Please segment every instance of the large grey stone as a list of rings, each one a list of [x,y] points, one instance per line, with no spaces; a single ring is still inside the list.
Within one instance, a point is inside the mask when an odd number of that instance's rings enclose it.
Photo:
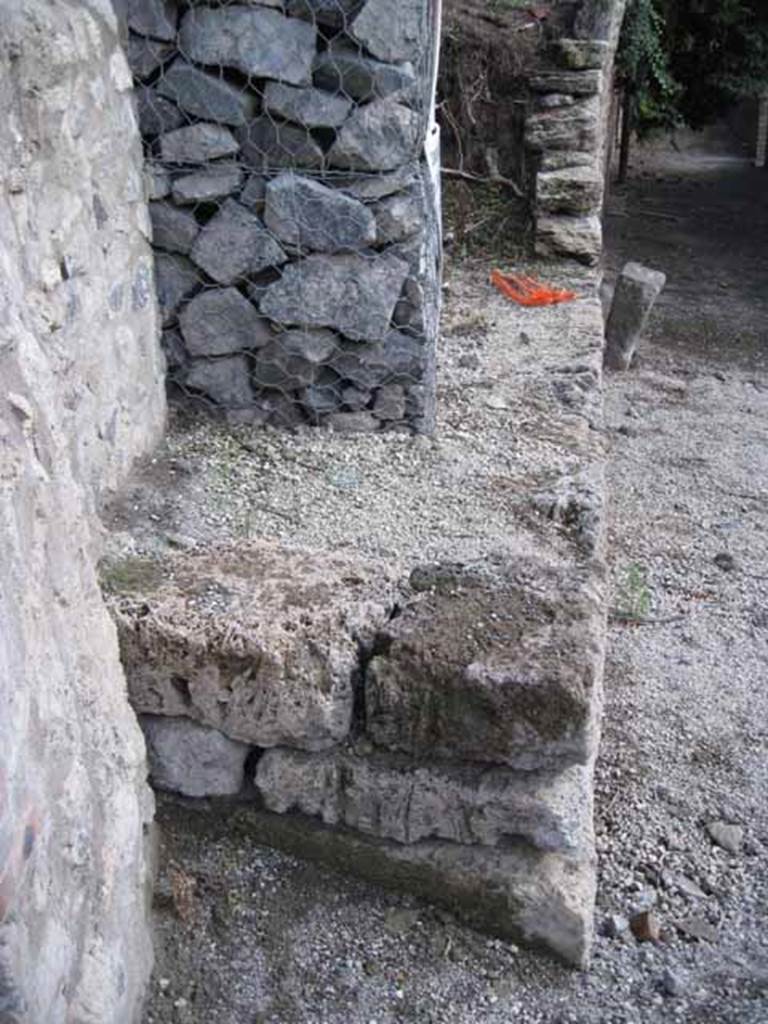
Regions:
[[[350,24],[353,17],[362,6],[363,0],[287,0],[286,9],[290,15],[300,17],[317,24],[336,29],[345,28]]]
[[[402,241],[413,236],[424,229],[426,222],[426,214],[423,193],[418,189],[410,189],[409,191],[397,193],[381,200],[372,207],[376,222],[376,241],[379,246]]]
[[[376,240],[376,222],[372,213],[362,203],[317,181],[286,172],[268,183],[266,188],[265,223],[282,243],[307,250],[331,253],[363,248]]]
[[[625,370],[629,368],[634,353],[654,304],[666,282],[666,277],[662,272],[653,270],[635,262],[631,262],[624,265],[617,281],[606,326],[605,338],[604,365],[613,370]]]
[[[448,758],[508,765],[522,770],[553,769],[590,762],[597,742],[604,649],[603,596],[584,573],[558,568],[539,560],[522,558],[508,563],[483,565],[471,570],[436,566],[431,577],[422,571],[418,587],[425,592],[386,628],[381,641],[385,652],[372,659],[366,676],[366,717],[368,733],[378,746],[420,757]]]
[[[187,120],[184,114],[171,102],[159,95],[156,90],[150,87],[138,87],[135,91],[139,128],[143,136],[163,135],[186,124]]]
[[[263,318],[249,301],[234,288],[206,289],[192,299],[184,308],[180,316],[180,325],[188,351],[194,356],[217,356],[261,347],[267,344],[274,336],[267,321]]]
[[[244,161],[257,170],[267,170],[276,167],[322,168],[324,164],[324,152],[307,129],[288,124],[276,123],[268,116],[255,118],[246,126],[237,131]]]
[[[328,49],[317,55],[313,65],[313,81],[316,86],[363,103],[376,99],[402,95],[410,99],[414,98],[418,83],[413,67],[409,64],[397,65],[387,64],[362,55],[356,48],[343,44],[332,44]]]
[[[257,108],[257,97],[242,88],[233,86],[216,75],[207,73],[179,58],[163,74],[155,87],[160,94],[174,101],[181,109],[198,118],[228,125],[243,125],[254,115]]]
[[[546,256],[570,256],[587,265],[594,265],[599,261],[602,250],[602,227],[600,217],[594,214],[588,216],[550,215],[537,217],[535,245],[538,254]]]
[[[256,768],[255,783],[268,809],[280,813],[296,810],[321,818],[326,825],[343,825],[369,834],[407,844],[435,838],[459,843],[495,846],[513,838],[523,838],[540,850],[577,854],[587,852],[591,838],[592,804],[592,768],[576,766],[561,772],[515,772],[508,769],[419,763],[401,755],[357,756],[351,752],[331,751],[315,754],[279,748],[264,753]]]
[[[317,88],[301,88],[278,82],[271,81],[266,84],[264,91],[264,109],[292,122],[311,128],[337,128],[346,120],[353,107],[352,100]]]
[[[196,237],[199,233],[200,227],[194,216],[190,212],[180,209],[167,202],[157,201],[149,204],[149,209],[152,228],[152,240],[154,246],[169,252],[188,254]]]
[[[600,108],[599,97],[590,97],[571,106],[555,108],[534,113],[527,119],[525,129],[525,141],[527,146],[539,152],[554,150],[582,151],[595,152],[597,146],[600,129]]]
[[[377,100],[355,111],[340,130],[336,140],[328,155],[328,161],[331,166],[343,169],[380,170],[391,170],[413,158],[420,141],[419,134],[421,119],[418,113],[391,100]]]
[[[337,411],[341,408],[343,402],[341,382],[337,374],[327,367],[322,367],[318,373],[314,382],[299,391],[299,401],[312,422],[316,423],[324,416]]]
[[[334,256],[311,256],[285,267],[281,279],[267,288],[260,304],[261,312],[281,323],[335,328],[350,339],[378,341],[384,338],[388,332],[392,314],[408,272],[408,265],[394,255],[351,254]]]
[[[185,378],[185,383],[188,387],[202,392],[216,403],[225,407],[236,408],[249,405],[254,399],[249,383],[249,367],[246,357],[242,355],[233,355],[210,360],[204,359],[196,360],[190,365]]]
[[[259,352],[255,360],[253,371],[254,386],[271,389],[296,390],[313,384],[317,379],[321,368],[329,359],[338,346],[338,338],[329,330],[296,330],[281,333]]]
[[[184,717],[171,717],[143,715],[138,718],[147,744],[150,780],[156,788],[179,793],[189,797],[223,796],[237,793],[243,786],[245,762],[250,750],[248,745],[228,738],[220,732]]]
[[[587,69],[603,69],[613,56],[613,48],[609,42],[604,40],[576,39],[561,38],[555,42],[555,50],[559,63],[570,70],[577,71]]]
[[[227,199],[219,211],[202,229],[190,253],[192,260],[220,284],[230,284],[250,273],[256,273],[268,267],[281,265],[287,258],[286,254],[266,229],[258,217],[232,199]]]
[[[388,568],[345,554],[323,554],[276,546],[268,542],[245,542],[217,549],[173,555],[158,561],[132,560],[105,567],[105,580],[115,580],[109,602],[116,622],[131,701],[139,712],[188,716],[240,740],[264,747],[283,745],[310,750],[326,749],[347,736],[353,708],[353,681],[359,668],[360,648],[367,646],[390,612],[396,591]]]
[[[228,196],[238,190],[242,182],[243,172],[237,164],[221,164],[178,177],[173,180],[171,191],[174,202],[180,205],[208,202]]]
[[[392,330],[381,342],[369,344],[344,343],[334,355],[331,364],[338,375],[363,391],[390,383],[412,384],[420,382],[424,376],[428,362],[424,342]]]
[[[177,12],[174,0],[127,0],[127,21],[129,28],[140,35],[149,36],[162,41],[171,41],[175,38],[177,23]]]
[[[399,384],[387,384],[378,389],[372,409],[372,413],[377,419],[385,421],[399,421],[404,419],[406,415],[406,396],[404,387]]]
[[[416,61],[424,52],[426,40],[426,18],[427,4],[422,0],[368,0],[352,24],[351,35],[376,57],[384,61]]]
[[[581,214],[599,212],[603,198],[603,183],[602,176],[594,166],[585,166],[543,171],[536,176],[536,203],[539,210],[548,213],[558,213]]]
[[[149,77],[170,58],[175,50],[172,44],[130,33],[126,46],[126,55],[132,74],[139,79],[144,79]]]
[[[250,175],[246,184],[243,189],[238,201],[243,205],[252,209],[262,209],[266,196],[266,189],[267,179],[265,175],[255,173]]]
[[[183,16],[179,36],[180,50],[190,59],[201,64],[233,68],[250,76],[275,79],[297,85],[310,84],[312,63],[316,47],[316,33],[314,27],[304,21],[285,17],[282,13],[260,6],[231,5],[221,9],[195,8]]]
[[[201,284],[199,270],[184,256],[157,252],[154,259],[155,283],[159,308],[163,324],[168,324],[174,320],[181,302]]]
[[[235,155],[239,150],[239,145],[229,129],[219,125],[208,123],[199,123],[169,132],[160,138],[160,152],[162,160],[168,163],[191,164],[201,163],[221,157]]]
[[[334,177],[333,184],[355,198],[365,202],[372,202],[401,191],[419,181],[420,168],[416,161],[398,167],[393,172],[371,175],[338,175]]]

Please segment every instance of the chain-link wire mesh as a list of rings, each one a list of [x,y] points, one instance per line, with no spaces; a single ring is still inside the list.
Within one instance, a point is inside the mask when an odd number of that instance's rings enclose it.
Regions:
[[[436,188],[423,159],[438,35],[433,0],[217,0],[129,0],[127,54],[136,82],[137,110],[146,152],[158,292],[170,380],[177,392],[203,401],[237,422],[265,422],[290,426],[327,423],[340,430],[431,429],[434,400],[434,355],[439,297],[439,235]]]

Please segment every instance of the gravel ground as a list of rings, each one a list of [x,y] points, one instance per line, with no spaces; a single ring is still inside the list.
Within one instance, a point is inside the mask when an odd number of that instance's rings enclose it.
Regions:
[[[666,270],[670,280],[637,369],[607,381],[605,437],[609,444],[610,544],[612,607],[603,747],[597,774],[597,831],[600,860],[597,942],[592,970],[584,975],[503,942],[482,937],[416,900],[393,896],[335,874],[252,845],[239,827],[236,803],[209,814],[164,798],[158,811],[164,833],[157,903],[157,967],[146,1022],[313,1024],[637,1024],[672,1021],[718,1024],[766,1024],[768,1017],[768,404],[766,285],[766,178],[746,166],[688,162],[685,181],[658,162],[614,199],[610,221],[611,266],[634,257]],[[175,528],[205,540],[205,522],[185,522],[178,505],[159,510],[140,489],[132,527],[149,511],[163,527],[137,541],[150,546]],[[456,287],[466,310],[479,307],[482,323],[455,338],[481,356],[488,343],[488,293],[460,273]],[[450,472],[451,431],[462,431],[461,415],[437,443],[365,439],[383,453],[411,444],[433,471]],[[311,541],[319,526],[304,510],[292,521],[275,518],[258,522],[281,538]],[[513,507],[521,539],[533,528],[512,499],[509,508],[486,513],[492,537],[503,539],[503,516]],[[626,925],[629,917],[650,909],[659,940],[638,942]],[[562,447],[537,449],[533,439],[524,441],[533,465],[542,449],[554,452],[554,468],[569,469]],[[371,473],[357,441],[348,447],[353,472]],[[466,383],[450,350],[444,388]],[[522,485],[519,464],[513,450],[500,472]],[[567,538],[545,534],[552,551],[562,555]],[[421,470],[406,475],[422,500]],[[424,536],[406,529],[414,557]],[[131,526],[130,508],[122,508],[115,524]],[[385,546],[403,539],[380,532],[377,542]],[[463,482],[472,477],[462,457]],[[198,426],[187,435],[199,446]]]

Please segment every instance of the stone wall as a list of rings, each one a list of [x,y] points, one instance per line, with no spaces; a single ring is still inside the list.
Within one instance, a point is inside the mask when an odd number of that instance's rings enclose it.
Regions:
[[[138,111],[152,182],[152,218],[159,294],[172,382],[187,395],[198,396],[236,421],[328,425],[338,430],[432,429],[434,410],[434,357],[439,297],[438,185],[424,158],[424,142],[430,128],[436,31],[430,0],[272,0],[259,4],[188,3],[183,0],[137,0],[127,5],[127,54],[137,82]]]
[[[151,961],[146,902],[148,867],[146,845],[153,800],[145,782],[144,744],[127,701],[114,630],[103,605],[93,566],[98,538],[94,511],[104,491],[116,488],[137,456],[147,451],[162,432],[165,410],[146,211],[142,190],[141,152],[130,93],[131,74],[117,40],[115,17],[107,0],[14,0],[0,3],[0,356],[0,708],[0,1017],[4,1024],[123,1024],[136,1020]]]

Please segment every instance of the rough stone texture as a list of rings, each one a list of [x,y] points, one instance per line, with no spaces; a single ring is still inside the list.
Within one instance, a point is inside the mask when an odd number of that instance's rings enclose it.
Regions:
[[[355,343],[342,344],[331,360],[331,364],[338,374],[362,390],[369,390],[386,382],[412,384],[422,379],[426,368],[427,357],[424,343],[392,330],[381,342],[365,344]]]
[[[227,125],[243,125],[254,115],[257,108],[257,100],[255,96],[191,65],[179,58],[169,68],[164,70],[156,88],[161,95],[174,101],[185,112],[199,118]]]
[[[538,209],[546,213],[588,214],[601,207],[603,195],[603,181],[602,176],[595,167],[585,166],[540,172],[536,179]]]
[[[199,123],[164,134],[160,140],[160,151],[162,160],[172,164],[201,163],[221,157],[234,155],[239,152],[239,144],[227,128],[215,124]]]
[[[143,136],[150,137],[170,132],[186,124],[186,117],[174,104],[160,96],[155,89],[148,87],[141,87],[136,89],[136,99],[140,130]]]
[[[195,361],[189,368],[184,381],[187,387],[202,392],[219,405],[237,408],[251,404],[253,397],[248,380],[248,363],[245,356],[238,355],[209,360],[203,359]]]
[[[219,284],[228,285],[249,274],[256,273],[270,266],[278,266],[286,261],[287,256],[263,225],[259,218],[234,200],[228,199],[222,206],[220,210],[202,229],[191,251],[191,259]]]
[[[180,326],[189,354],[196,356],[218,356],[261,347],[267,344],[274,336],[268,321],[261,317],[255,307],[235,288],[206,289],[192,299],[184,308],[180,316]]]
[[[629,368],[636,348],[656,300],[666,282],[666,277],[662,272],[653,270],[635,262],[629,262],[623,268],[617,280],[606,326],[606,340],[604,356],[604,367],[616,370],[625,370]]]
[[[572,106],[557,108],[533,114],[526,123],[526,144],[536,151],[560,150],[597,152],[600,130],[600,106],[598,97],[591,97]]]
[[[426,31],[425,16],[426,10],[423,0],[368,0],[352,24],[351,33],[371,54],[384,61],[416,61],[424,49]]]
[[[146,740],[151,783],[157,788],[179,793],[189,797],[222,796],[237,793],[243,785],[245,762],[250,749],[248,745],[230,739],[217,731],[186,718],[143,715],[138,719]]]
[[[330,414],[324,421],[326,426],[338,433],[368,433],[378,430],[380,425],[378,421],[370,412],[359,411],[357,412],[339,412]]]
[[[265,388],[294,390],[312,385],[317,380],[322,364],[326,363],[338,344],[338,338],[329,330],[295,330],[279,334],[257,354],[253,371],[254,384]]]
[[[5,1022],[103,1024],[137,1022],[152,955],[148,915],[149,862],[144,833],[153,815],[141,736],[127,702],[114,631],[101,599],[93,563],[101,535],[94,509],[125,477],[137,457],[148,452],[162,431],[165,406],[142,182],[141,151],[130,92],[131,76],[118,42],[116,19],[107,1],[76,4],[27,1],[2,5],[0,20],[0,374],[0,708],[0,1016]]]
[[[270,181],[266,187],[266,203],[264,217],[267,226],[282,243],[311,251],[332,253],[364,248],[377,239],[377,224],[372,213],[360,202],[319,182],[287,172]]]
[[[288,13],[327,27],[339,29],[345,27],[360,8],[362,0],[287,0],[286,6]]]
[[[171,41],[175,38],[177,23],[177,13],[174,0],[127,0],[127,24],[136,33],[163,41]]]
[[[310,128],[335,128],[340,126],[351,112],[353,105],[351,99],[315,88],[299,88],[270,80],[264,90],[264,106],[266,110],[288,120]]]
[[[170,203],[164,202],[152,202],[149,207],[152,230],[152,241],[155,247],[170,252],[179,253],[183,255],[188,254],[200,229],[199,224],[191,213],[179,209]]]
[[[316,46],[316,35],[314,27],[298,19],[291,19],[276,11],[260,6],[249,7],[232,5],[221,9],[195,8],[183,17],[179,35],[180,49],[189,59],[202,64],[233,68],[253,77],[265,77],[297,85],[310,84],[312,63]]]
[[[418,162],[414,161],[402,166],[389,173],[356,177],[352,176],[335,176],[334,181],[338,187],[342,189],[348,194],[362,201],[371,202],[401,191],[418,181],[420,176],[420,168]]]
[[[544,563],[526,559],[468,570],[437,566],[420,586],[425,592],[420,600],[407,607],[384,631],[386,653],[374,657],[369,666],[366,690],[366,730],[377,746],[410,754],[508,765],[522,770],[551,769],[589,762],[595,750],[601,702],[600,684],[604,646],[601,595],[575,571],[571,576]]]
[[[590,70],[586,71],[562,71],[546,72],[533,76],[530,80],[529,85],[532,91],[540,93],[548,93],[567,94],[573,96],[594,95],[601,91],[603,83],[602,73],[598,70]]]
[[[418,84],[413,68],[410,64],[398,65],[386,64],[362,55],[356,48],[343,44],[332,44],[329,49],[317,55],[313,65],[313,80],[315,85],[332,93],[338,93],[363,103],[388,97],[403,95],[413,99]]]
[[[266,195],[266,188],[267,180],[264,175],[256,174],[251,174],[240,196],[239,200],[241,204],[250,208],[258,209],[263,207]]]
[[[228,196],[237,191],[242,183],[243,174],[241,168],[235,164],[230,165],[225,164],[213,166],[207,169],[175,178],[170,190],[174,202],[179,205],[192,204],[200,202],[208,202]]]
[[[419,189],[414,188],[406,192],[401,192],[383,199],[372,207],[376,220],[376,242],[380,245],[403,241],[425,229],[426,213],[423,195]]]
[[[196,267],[184,256],[159,252],[155,254],[155,282],[158,304],[164,326],[175,320],[177,312],[184,298],[192,293],[200,284],[200,274]]]
[[[349,254],[336,256],[310,256],[300,262],[287,265],[280,280],[266,289],[260,305],[262,313],[279,322],[336,328],[350,339],[378,341],[386,337],[393,312],[408,272],[408,264],[390,253],[373,256]]]
[[[282,814],[293,809],[320,818],[326,825],[340,825],[402,843],[414,843],[427,839],[444,839],[461,844],[496,846],[511,838],[523,838],[538,849],[576,854],[587,852],[591,843],[592,789],[591,768],[575,767],[559,774],[429,764],[394,755],[361,756],[335,751],[314,754],[279,748],[266,752],[257,764],[254,782],[268,809]]]
[[[174,50],[171,44],[136,35],[131,32],[126,47],[126,55],[131,70],[135,77],[141,80],[150,77],[172,54]]]
[[[171,194],[171,178],[169,173],[161,168],[155,167],[145,167],[145,172],[144,176],[145,184],[146,196],[148,200],[162,199]]]
[[[608,64],[612,56],[612,48],[608,41],[604,40],[574,39],[560,38],[555,44],[557,59],[562,65],[570,70],[601,69]]]
[[[244,161],[254,168],[267,170],[273,167],[312,168],[323,168],[325,157],[322,149],[306,130],[289,124],[276,124],[269,116],[255,118],[246,127],[239,129],[237,133]]]
[[[586,217],[564,216],[545,216],[537,218],[536,227],[536,251],[541,255],[553,255],[570,256],[587,265],[593,265],[598,262],[602,249],[602,226],[599,216],[591,215]]]
[[[420,116],[414,111],[391,100],[378,100],[356,110],[345,123],[328,155],[329,165],[342,169],[392,170],[413,157],[419,141]]]
[[[387,568],[339,554],[313,554],[263,543],[244,543],[236,546],[153,561],[131,560],[106,567],[103,575],[107,587],[114,590],[110,603],[117,625],[131,701],[137,710],[151,714],[186,715],[237,739],[264,747],[287,745],[309,750],[322,750],[345,738],[350,726],[353,701],[353,682],[359,666],[359,645],[369,644],[392,606],[394,590]]]
[[[387,384],[380,389],[375,400],[372,411],[374,416],[378,419],[388,421],[402,421],[406,414],[406,396],[404,388],[398,384]]]

